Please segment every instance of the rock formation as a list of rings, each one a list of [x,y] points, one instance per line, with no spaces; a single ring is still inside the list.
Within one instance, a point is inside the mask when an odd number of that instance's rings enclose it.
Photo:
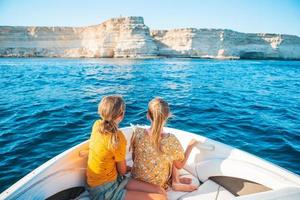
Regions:
[[[230,30],[214,29],[196,29],[193,28],[189,29],[159,30],[153,30],[151,34],[155,40],[159,50],[159,55],[163,56],[186,57],[214,58],[223,59],[229,58],[236,59],[300,59],[300,38],[292,35],[268,34],[264,34],[242,33]]]
[[[106,21],[99,25],[83,27],[24,27],[0,26],[0,56],[3,57],[102,57],[113,57],[122,58],[127,57],[138,58],[162,56],[173,57],[188,57],[205,58],[228,59],[291,59],[300,60],[300,37],[291,35],[252,33],[242,33],[225,29],[197,29],[193,28],[164,30],[151,30],[145,25],[142,17],[127,17],[123,18],[114,18]]]
[[[141,17],[127,17],[125,18],[117,18],[111,19],[99,25],[78,28],[64,27],[10,27],[8,26],[0,27],[0,56],[5,57],[140,57],[157,56],[157,47],[152,38],[148,27],[144,25],[143,18]]]

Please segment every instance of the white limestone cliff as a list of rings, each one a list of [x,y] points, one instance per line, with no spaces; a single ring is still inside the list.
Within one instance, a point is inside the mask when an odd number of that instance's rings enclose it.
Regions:
[[[106,21],[99,25],[78,28],[64,27],[10,27],[8,26],[0,27],[0,56],[5,57],[90,57],[147,57],[157,55],[157,48],[150,34],[149,28],[145,26],[142,17],[126,17],[124,18],[114,18]]]
[[[151,30],[145,25],[142,17],[126,17],[122,18],[114,18],[106,21],[99,25],[83,27],[24,27],[0,26],[0,57],[103,57],[115,57],[119,58],[130,57],[134,58],[141,57],[167,56],[168,57],[192,57],[205,58],[228,59],[291,59],[300,60],[300,37],[291,35],[252,33],[242,33],[225,29],[197,29],[193,28],[164,30]]]
[[[299,36],[274,34],[266,34],[242,33],[230,30],[216,29],[197,29],[192,28],[188,29],[158,30],[151,31],[151,35],[155,40],[159,51],[159,55],[163,56],[182,57],[216,58],[219,59],[296,59],[296,60],[300,59],[300,40]]]

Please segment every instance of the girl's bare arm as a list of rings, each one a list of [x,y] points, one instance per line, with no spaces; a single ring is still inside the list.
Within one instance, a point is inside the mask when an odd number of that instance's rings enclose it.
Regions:
[[[187,148],[184,154],[185,154],[184,157],[185,158],[181,161],[174,161],[173,164],[177,169],[179,169],[183,168],[187,161],[193,148],[200,142],[196,141],[198,140],[192,139],[189,143]]]
[[[126,174],[127,170],[126,160],[122,160],[124,161],[117,162],[117,170],[119,174],[123,176],[124,175]]]

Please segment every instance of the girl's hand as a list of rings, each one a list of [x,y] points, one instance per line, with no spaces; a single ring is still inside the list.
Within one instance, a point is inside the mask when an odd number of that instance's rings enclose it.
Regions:
[[[189,142],[188,146],[194,147],[195,146],[200,143],[200,142],[194,139],[193,139]]]
[[[83,158],[84,158],[88,157],[89,151],[89,149],[83,149],[85,150],[80,150],[79,152],[79,156]]]
[[[131,166],[127,166],[127,170],[126,173],[127,173],[131,172],[132,168]]]

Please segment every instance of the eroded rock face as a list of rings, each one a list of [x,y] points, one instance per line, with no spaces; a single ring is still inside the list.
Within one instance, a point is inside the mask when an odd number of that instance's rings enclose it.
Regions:
[[[36,57],[40,56],[45,57],[142,57],[157,56],[157,47],[152,38],[148,27],[144,25],[143,18],[141,17],[127,17],[125,18],[117,18],[111,19],[99,25],[78,28],[64,27],[0,27],[0,56],[5,57]]]
[[[218,29],[197,29],[193,28],[164,30],[152,30],[150,34],[149,28],[145,25],[142,17],[126,17],[124,18],[114,18],[106,21],[99,25],[73,28],[71,27],[16,27],[4,26],[0,27],[0,56],[5,57],[121,57],[149,57],[158,56],[212,58],[221,59],[295,59],[300,60],[300,39],[298,36],[274,34],[264,34],[242,33],[230,30]]]
[[[197,29],[192,28],[188,29],[158,30],[151,31],[151,34],[154,39],[158,47],[159,55],[163,56],[184,57],[214,58],[221,59],[300,59],[300,38],[296,36],[275,34],[264,34],[242,33],[230,30],[216,29]]]

